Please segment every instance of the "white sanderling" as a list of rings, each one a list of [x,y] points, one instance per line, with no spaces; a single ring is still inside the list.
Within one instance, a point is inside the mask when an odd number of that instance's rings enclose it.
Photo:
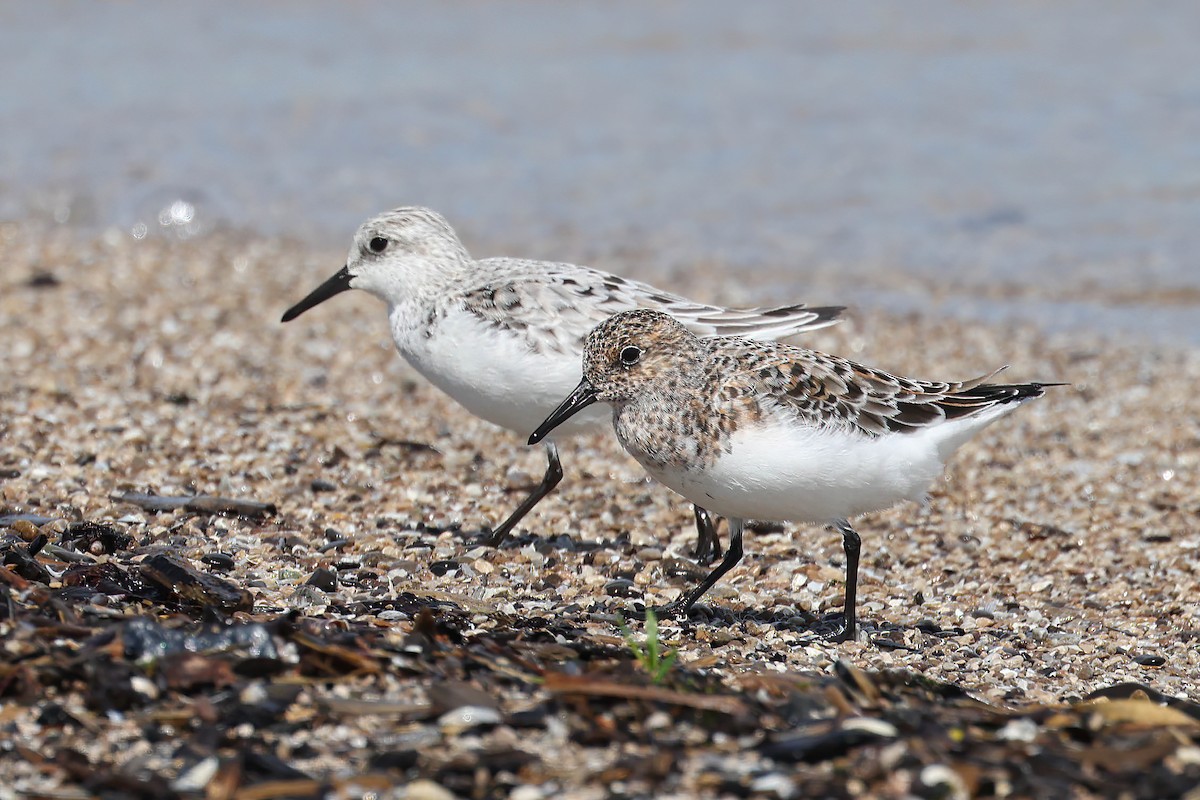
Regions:
[[[532,445],[597,400],[611,405],[614,429],[621,444],[653,477],[694,503],[728,518],[731,538],[725,558],[700,585],[664,611],[684,613],[741,559],[744,519],[832,523],[842,534],[847,565],[843,623],[832,638],[842,641],[856,636],[855,610],[860,539],[848,519],[907,500],[920,501],[953,452],[985,426],[1030,399],[1041,397],[1049,383],[988,384],[994,373],[966,382],[927,382],[896,376],[837,357],[786,345],[734,337],[698,338],[668,315],[652,309],[619,313],[598,326],[586,340],[582,381],[528,439]]]
[[[426,208],[406,206],[366,220],[357,230],[345,266],[283,315],[283,323],[349,288],[362,289],[388,303],[391,333],[399,353],[425,377],[475,415],[525,436],[578,381],[585,337],[596,325],[618,311],[648,307],[668,311],[700,335],[742,335],[753,338],[778,338],[836,323],[843,308],[791,305],[768,308],[733,309],[697,303],[646,284],[583,266],[509,258],[472,259],[445,218]],[[563,474],[556,446],[547,439],[548,468],[541,482],[504,522],[494,528],[489,543],[499,545],[520,519],[559,483]],[[696,508],[697,556],[707,562],[720,554],[712,519],[701,506]],[[579,415],[559,436],[606,424],[604,413]]]

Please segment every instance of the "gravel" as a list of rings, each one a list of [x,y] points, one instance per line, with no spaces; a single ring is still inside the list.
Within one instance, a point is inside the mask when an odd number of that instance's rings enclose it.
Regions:
[[[246,624],[289,616],[298,625],[375,630],[398,647],[421,631],[416,608],[428,603],[463,637],[504,637],[524,620],[556,620],[565,627],[539,647],[621,653],[620,614],[673,600],[695,580],[688,568],[694,537],[690,505],[648,480],[607,433],[563,443],[564,481],[500,551],[480,546],[478,536],[508,513],[540,472],[542,453],[466,413],[426,383],[393,352],[380,303],[359,292],[340,297],[286,326],[278,316],[337,266],[336,255],[312,253],[290,241],[227,233],[186,241],[106,235],[89,241],[0,225],[0,314],[5,356],[0,376],[0,528],[10,544],[42,534],[56,546],[77,524],[99,525],[80,550],[99,563],[111,558],[100,530],[131,538],[129,565],[167,554],[253,595],[253,608],[231,615]],[[1130,683],[1164,698],[1194,698],[1200,670],[1200,400],[1200,351],[948,318],[851,309],[846,323],[805,337],[803,343],[916,377],[955,380],[1009,364],[1005,379],[1070,382],[986,430],[958,453],[925,507],[907,506],[861,518],[860,641],[837,645],[814,639],[807,627],[840,604],[843,569],[839,536],[819,526],[793,524],[750,531],[745,560],[709,593],[697,618],[659,622],[664,643],[679,649],[679,669],[734,695],[756,680],[838,680],[837,663],[875,677],[893,671],[957,687],[997,712],[1077,703],[1093,693]],[[729,792],[736,767],[738,794],[803,797],[812,780],[760,766],[787,762],[812,744],[780,739],[739,766],[750,726],[688,744],[688,756],[666,765],[641,751],[636,771],[613,771],[630,753],[624,744],[602,745],[546,722],[535,744],[514,732],[512,703],[548,703],[537,688],[492,707],[476,702],[439,709],[421,726],[401,713],[297,725],[280,757],[325,781],[371,772],[352,753],[385,740],[391,749],[373,767],[413,781],[401,796],[443,797],[447,772],[429,768],[428,748],[448,737],[508,753],[512,775],[539,754],[558,767],[507,786],[514,796],[601,796],[622,780],[632,793],[660,772],[677,778],[660,796]],[[151,763],[160,749],[123,715],[87,714],[57,687],[2,708],[0,724],[23,748],[51,754],[69,741],[90,760],[120,767]],[[908,778],[841,786],[847,794],[956,796],[963,777],[939,762],[888,755],[889,720],[808,731],[836,755],[853,749],[880,770],[895,756]],[[76,769],[40,767],[26,754],[10,787],[35,794],[83,784]],[[216,760],[159,765],[175,792],[196,792],[225,776]],[[336,670],[338,678],[302,688],[301,708],[356,694],[354,671]],[[418,706],[427,700],[418,669],[390,678],[387,701]],[[688,293],[717,300],[733,281],[710,268],[688,277]],[[183,503],[161,508],[137,500],[145,496],[236,501],[261,514]],[[102,593],[77,602],[92,618],[135,613]],[[86,716],[86,737],[66,737],[44,706],[53,700],[62,713]],[[1024,746],[1039,733],[1020,719],[998,723],[997,741]],[[140,612],[167,622],[205,618],[198,612],[143,603]],[[1186,741],[1154,763],[1195,765],[1198,750]],[[51,569],[50,590],[64,561],[43,549],[34,559]],[[0,627],[14,648],[22,617],[8,613]],[[679,720],[651,714],[640,723],[661,733]],[[287,770],[260,765],[242,772],[285,780]],[[1098,781],[1080,795],[1115,793],[1121,783]],[[669,280],[627,264],[613,267],[652,280]],[[825,295],[790,299],[837,303]]]

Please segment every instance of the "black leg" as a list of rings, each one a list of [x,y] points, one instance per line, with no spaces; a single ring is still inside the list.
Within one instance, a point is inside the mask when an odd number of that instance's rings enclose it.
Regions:
[[[728,518],[730,533],[729,547],[723,560],[704,580],[701,584],[689,593],[682,600],[669,604],[660,611],[665,615],[685,614],[688,610],[702,596],[724,575],[732,569],[741,559],[743,554],[742,539],[744,521],[736,518]]]
[[[856,614],[857,574],[860,560],[861,540],[859,534],[852,528],[847,520],[837,520],[834,526],[842,533],[846,564],[846,573],[843,616],[844,624],[841,631],[830,638],[834,641],[852,641],[856,639]]]
[[[697,534],[697,542],[694,554],[695,561],[705,565],[710,564],[720,556],[721,550],[717,528],[717,523],[706,509],[699,506],[693,505]]]
[[[499,547],[516,524],[542,499],[552,491],[562,481],[563,473],[557,449],[553,443],[547,443],[548,466],[542,481],[535,487],[533,491],[514,511],[506,520],[492,530],[491,536],[486,539],[486,545],[493,547]]]

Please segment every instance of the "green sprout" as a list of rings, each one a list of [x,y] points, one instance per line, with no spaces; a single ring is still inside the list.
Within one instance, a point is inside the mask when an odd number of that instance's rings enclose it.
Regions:
[[[661,684],[677,660],[678,652],[676,648],[665,649],[659,636],[657,619],[653,610],[647,608],[645,622],[645,639],[644,643],[638,641],[623,619],[619,620],[620,629],[627,645],[640,665],[648,674],[654,684]]]

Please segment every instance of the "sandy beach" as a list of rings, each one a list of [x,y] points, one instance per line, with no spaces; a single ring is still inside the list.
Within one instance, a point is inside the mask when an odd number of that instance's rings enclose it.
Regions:
[[[607,433],[564,445],[565,482],[524,521],[519,539],[499,551],[478,545],[474,535],[505,515],[543,468],[541,452],[467,414],[421,379],[393,352],[381,303],[355,291],[284,326],[278,316],[338,266],[341,256],[273,237],[219,233],[188,241],[110,234],[89,238],[0,225],[0,301],[5,355],[0,403],[0,514],[49,518],[0,529],[6,551],[44,532],[53,544],[75,523],[96,522],[132,537],[121,552],[84,555],[93,562],[135,564],[165,550],[253,595],[253,606],[225,616],[241,623],[277,619],[327,632],[365,627],[393,643],[412,640],[420,606],[451,619],[465,640],[509,641],[523,630],[568,625],[577,636],[544,639],[527,656],[549,670],[579,675],[578,647],[600,648],[635,674],[614,617],[637,602],[661,605],[692,585],[690,507],[648,479]],[[1006,379],[1070,382],[988,429],[955,457],[926,507],[908,506],[864,517],[859,606],[867,638],[840,646],[812,640],[804,620],[839,607],[842,572],[840,539],[817,525],[764,526],[747,534],[747,558],[705,598],[712,619],[662,622],[663,640],[680,651],[677,673],[717,694],[770,693],[759,680],[831,679],[838,660],[869,675],[890,669],[956,686],[996,710],[1056,707],[1128,682],[1193,702],[1200,665],[1200,478],[1200,350],[940,317],[851,309],[844,324],[805,337],[802,343],[914,377],[957,380],[1009,364]],[[93,629],[142,615],[188,629],[208,615],[92,587],[63,600],[62,557],[42,553],[52,578],[31,588],[7,582],[8,610],[0,619],[8,655],[0,664],[0,717],[10,740],[1,796],[85,796],[54,751],[78,751],[93,766],[177,781],[206,757],[200,744],[184,755],[173,738],[194,735],[216,690],[169,690],[154,669],[134,670],[133,690],[149,695],[118,715],[88,697],[86,681],[55,682],[42,665],[55,651],[86,652],[88,635],[33,636],[34,600],[52,604],[61,624]],[[407,773],[368,763],[380,742],[422,729],[419,722],[331,711],[339,702],[428,702],[431,674],[366,648],[373,670],[295,679],[289,733],[263,734],[275,755],[322,784],[368,774],[436,776],[452,760],[502,746],[525,754],[518,765],[478,778],[474,796],[601,797],[630,751],[656,752],[656,735],[623,737],[598,732],[591,740],[544,725],[522,730],[512,716],[556,696],[537,682],[477,680],[478,691],[492,692],[502,721],[479,731],[433,729]],[[799,773],[778,772],[778,792],[730,789],[752,765],[775,774],[745,732],[671,745],[681,756],[660,772],[623,777],[630,796],[796,796],[828,779],[848,795],[920,795],[923,770],[944,762],[918,751],[913,731],[854,752],[859,784],[836,783],[840,768],[828,760]],[[254,517],[180,510],[155,512],[112,498],[122,492],[219,496],[272,504],[274,512]],[[1195,718],[1136,768],[1172,787],[1200,779]],[[629,262],[620,271],[712,301],[739,291],[718,268],[657,275]],[[1068,781],[1074,796],[1144,796],[1129,765],[1089,762],[1093,783]],[[280,681],[241,673],[216,686],[244,695]],[[642,703],[633,728],[663,731],[665,707]],[[1013,745],[1044,749],[1053,729],[1040,727]],[[1014,766],[989,766],[1035,795]],[[44,713],[50,702],[75,721],[58,725]],[[333,586],[308,583],[326,569],[337,574]],[[246,721],[242,742],[260,734]],[[791,300],[837,302],[825,294]],[[531,667],[508,661],[513,676]]]

